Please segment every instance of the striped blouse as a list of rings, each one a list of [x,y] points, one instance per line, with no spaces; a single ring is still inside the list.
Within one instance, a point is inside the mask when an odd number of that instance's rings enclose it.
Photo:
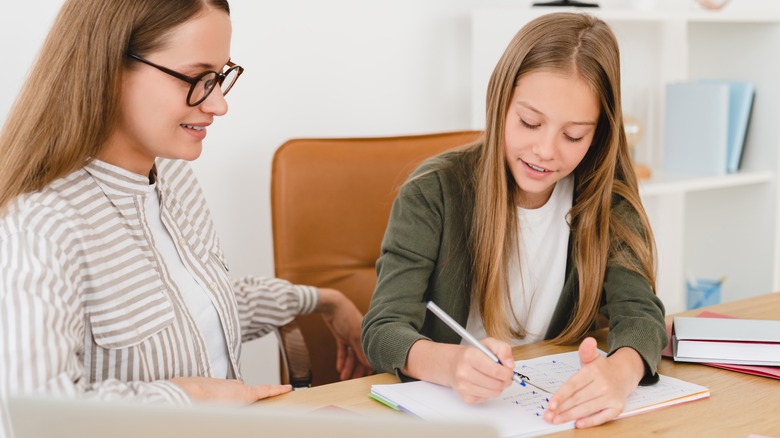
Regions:
[[[0,396],[18,392],[36,392],[186,403],[189,399],[182,389],[166,380],[183,376],[212,376],[203,338],[157,250],[143,210],[148,178],[99,161],[53,182],[41,191],[19,197],[0,220]],[[299,314],[312,312],[317,303],[317,291],[313,287],[293,285],[280,279],[249,277],[233,282],[228,279],[228,269],[203,196],[190,166],[184,161],[158,160],[156,166],[161,216],[187,269],[208,293],[218,312],[228,347],[229,377],[240,378],[239,363],[242,342],[264,335]]]

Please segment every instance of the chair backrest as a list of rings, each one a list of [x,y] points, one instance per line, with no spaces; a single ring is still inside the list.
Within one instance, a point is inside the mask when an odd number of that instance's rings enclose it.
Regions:
[[[367,311],[376,283],[375,265],[393,201],[405,179],[423,160],[444,151],[471,143],[481,136],[481,131],[459,131],[437,134],[395,137],[328,139],[294,139],[286,142],[275,152],[272,168],[271,195],[275,276],[297,283],[338,289],[351,299],[362,312]],[[336,343],[318,315],[305,315],[297,318],[308,348],[312,364],[313,386],[339,381],[335,366]]]

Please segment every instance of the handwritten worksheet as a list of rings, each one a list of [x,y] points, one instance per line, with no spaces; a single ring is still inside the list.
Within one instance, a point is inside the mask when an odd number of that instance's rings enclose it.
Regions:
[[[557,425],[551,425],[543,420],[543,415],[553,394],[565,381],[579,370],[578,352],[574,351],[527,360],[515,361],[515,370],[530,379],[526,385],[513,384],[504,391],[500,397],[477,404],[464,403],[452,389],[426,382],[415,382],[372,386],[372,396],[393,407],[427,419],[451,419],[472,420],[490,423],[505,437],[540,435],[574,427],[573,422]],[[710,396],[708,388],[666,376],[660,376],[659,382],[653,385],[640,387],[627,399],[627,407],[621,417],[640,413],[666,406]]]
[[[536,359],[515,361],[515,370],[525,376],[529,377],[529,382],[537,386],[528,385],[524,386],[512,385],[502,394],[501,399],[514,404],[530,414],[541,417],[546,409],[551,395],[557,391],[569,377],[573,376],[579,369],[579,358],[577,352],[573,352],[541,357]],[[654,385],[638,387],[627,399],[627,405],[622,417],[685,401],[690,397],[694,399],[705,397],[709,395],[709,390],[704,387],[670,377],[661,375],[659,381]],[[604,351],[598,351],[604,356]]]

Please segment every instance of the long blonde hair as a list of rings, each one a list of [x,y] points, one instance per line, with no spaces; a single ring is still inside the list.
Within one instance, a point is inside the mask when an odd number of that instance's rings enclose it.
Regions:
[[[510,306],[507,278],[507,260],[516,249],[517,235],[515,196],[518,187],[508,169],[504,149],[504,126],[511,96],[520,78],[534,71],[555,71],[579,76],[590,86],[599,100],[601,111],[593,141],[585,157],[574,171],[574,204],[570,213],[570,223],[573,240],[573,262],[578,274],[579,296],[570,324],[552,341],[559,343],[570,343],[578,340],[594,325],[602,295],[602,288],[608,263],[627,268],[639,274],[655,289],[654,250],[652,232],[638,194],[638,188],[626,141],[621,107],[619,54],[616,38],[604,22],[591,16],[574,13],[554,13],[534,19],[518,32],[499,61],[490,79],[487,96],[486,127],[483,139],[475,145],[480,157],[475,175],[475,207],[469,245],[473,254],[472,304],[478,307],[488,335],[504,339],[524,336],[522,327],[516,328],[507,318],[506,306]],[[636,213],[639,223],[627,222],[625,215],[618,215],[613,209],[613,198],[623,198]]]
[[[228,0],[138,0],[116,1],[94,0],[68,0],[62,7],[49,33],[30,74],[10,112],[0,137],[0,214],[4,211],[10,201],[22,194],[39,190],[54,180],[82,167],[99,154],[114,127],[117,118],[123,72],[128,66],[128,52],[142,56],[159,48],[164,44],[167,33],[209,6],[229,12]]]

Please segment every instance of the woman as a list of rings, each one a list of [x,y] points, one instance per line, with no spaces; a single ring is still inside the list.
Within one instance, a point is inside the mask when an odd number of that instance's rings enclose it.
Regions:
[[[318,311],[335,334],[341,347],[338,366],[344,378],[365,375],[370,371],[360,350],[360,312],[343,294],[334,290],[292,285],[282,280],[252,277],[230,282],[224,257],[200,189],[187,162],[199,157],[209,124],[228,110],[224,96],[244,70],[230,60],[231,27],[227,0],[135,0],[119,2],[68,0],[63,6],[33,70],[0,136],[0,395],[12,392],[46,392],[97,397],[171,401],[216,400],[245,403],[291,390],[288,385],[243,385],[239,368],[242,342],[265,334],[299,314]]]
[[[598,355],[594,339],[585,338],[579,348],[582,367],[551,399],[544,419],[557,424],[575,419],[577,428],[600,424],[617,416],[640,380],[652,381],[666,339],[663,305],[654,293],[654,255],[652,233],[639,197],[622,124],[618,44],[605,22],[586,15],[559,12],[535,19],[518,32],[496,66],[489,84],[484,138],[469,147],[444,154],[422,165],[403,186],[393,206],[377,267],[378,283],[363,325],[363,345],[373,368],[452,387],[465,401],[474,402],[497,396],[512,382],[512,345],[549,339],[557,343],[579,342],[596,324],[599,314],[609,321],[609,358]],[[501,360],[503,367],[475,348],[461,344],[461,338],[424,308],[430,299],[484,342]]]

